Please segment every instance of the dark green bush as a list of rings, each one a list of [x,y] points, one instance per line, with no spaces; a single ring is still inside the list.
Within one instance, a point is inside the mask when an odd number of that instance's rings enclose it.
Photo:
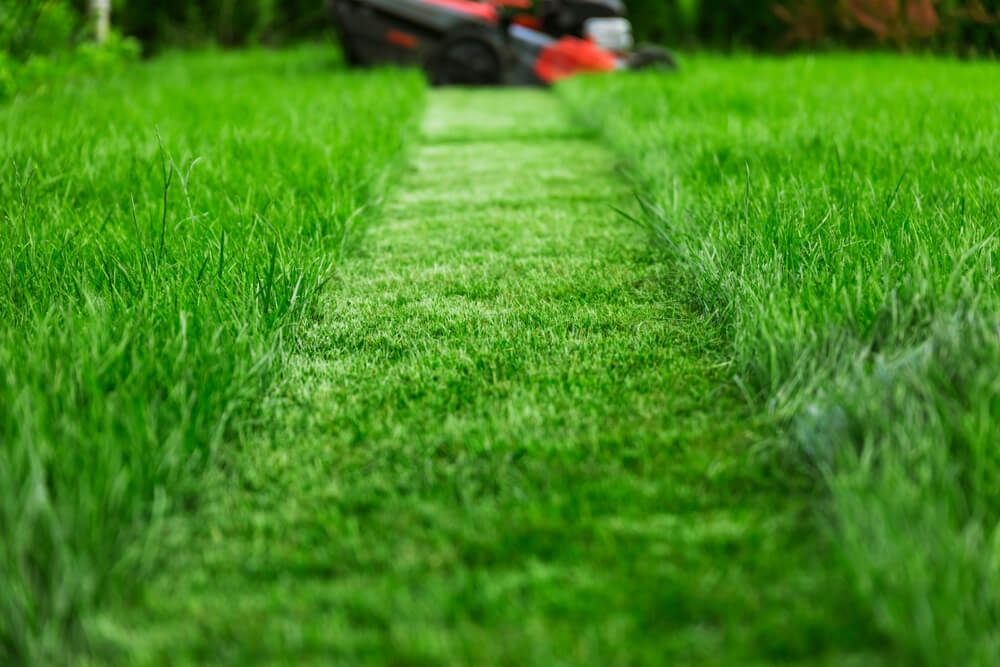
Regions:
[[[126,63],[137,59],[141,50],[139,43],[131,38],[124,38],[113,32],[106,44],[98,45],[91,41],[81,42],[71,49],[47,54],[32,54],[24,61],[16,60],[0,50],[0,102],[19,94],[36,92],[74,80],[112,73]]]
[[[773,11],[774,0],[628,0],[627,4],[639,39],[675,45],[696,45],[720,48],[745,47],[759,48],[778,42],[782,33],[782,24]]]
[[[697,38],[702,44],[718,48],[749,47],[760,47],[777,44],[783,33],[782,25],[773,10],[774,2],[770,0],[700,0],[695,27]]]
[[[208,43],[231,47],[256,43],[277,44],[319,32],[328,27],[322,0],[127,0],[116,14],[116,22],[124,33],[139,38],[144,44],[153,49],[168,45],[187,46]]]
[[[634,0],[629,3],[630,15],[635,27],[637,37],[642,41],[648,41],[672,44],[689,44],[693,43],[694,13],[697,3],[692,0]]]
[[[138,56],[141,47],[135,40],[121,37],[119,33],[113,33],[106,44],[99,46],[89,39],[84,14],[73,4],[65,0],[18,0],[18,2],[0,4],[0,102],[21,93],[32,92],[75,78],[109,72]]]
[[[0,50],[10,58],[16,60],[24,60],[33,54],[50,54],[71,49],[77,41],[82,24],[81,16],[70,3],[64,0],[16,0],[18,1],[0,3]]]

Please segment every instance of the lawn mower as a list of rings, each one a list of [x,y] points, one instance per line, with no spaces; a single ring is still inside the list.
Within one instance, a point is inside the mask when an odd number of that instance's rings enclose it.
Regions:
[[[434,85],[549,85],[575,74],[651,68],[675,69],[676,63],[668,51],[652,46],[635,47],[626,8],[621,0],[405,0],[327,0],[347,62],[355,67],[388,64],[421,66]]]

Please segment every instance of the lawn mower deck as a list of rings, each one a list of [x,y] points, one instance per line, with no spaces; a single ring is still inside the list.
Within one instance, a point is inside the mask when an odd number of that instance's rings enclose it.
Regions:
[[[631,27],[621,0],[543,0],[536,5],[529,0],[329,0],[330,9],[347,61],[354,66],[390,64],[421,66],[435,85],[549,85],[578,73],[629,70],[656,66],[671,69],[676,66],[668,51],[648,46],[633,48]]]

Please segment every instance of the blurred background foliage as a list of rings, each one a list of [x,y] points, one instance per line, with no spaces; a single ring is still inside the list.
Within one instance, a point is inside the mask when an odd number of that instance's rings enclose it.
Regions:
[[[775,51],[838,48],[888,48],[904,50],[936,50],[968,55],[1000,53],[1000,0],[632,0],[628,2],[639,38],[681,47]],[[120,33],[138,40],[148,54],[165,47],[275,45],[328,33],[325,0],[112,0],[114,23]],[[88,0],[0,0],[0,49],[16,60],[32,53],[44,53],[70,49],[86,37]]]
[[[628,4],[639,36],[647,40],[690,47],[774,51],[841,48],[890,48],[902,50],[930,49],[967,55],[1000,53],[1000,0],[631,0]]]
[[[67,0],[0,0],[0,102],[21,92],[34,91],[71,77],[113,71],[123,63],[139,57],[143,47],[138,40],[123,37],[120,31],[113,32],[105,44],[97,45],[93,39],[93,22],[87,20],[88,0],[80,0],[74,3]]]

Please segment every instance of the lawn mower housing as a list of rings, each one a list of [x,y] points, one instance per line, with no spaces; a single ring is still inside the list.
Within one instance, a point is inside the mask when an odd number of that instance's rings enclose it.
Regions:
[[[675,63],[668,51],[652,46],[634,47],[625,6],[620,0],[542,0],[536,4],[529,0],[327,0],[347,61],[354,66],[389,64],[421,66],[435,85],[549,85],[575,74],[660,67],[673,70]]]

